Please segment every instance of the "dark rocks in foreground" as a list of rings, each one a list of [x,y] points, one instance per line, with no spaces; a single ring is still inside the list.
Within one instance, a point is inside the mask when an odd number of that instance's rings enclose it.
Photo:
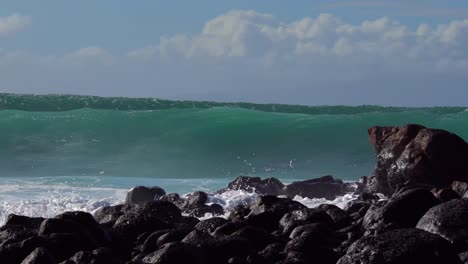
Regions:
[[[11,215],[0,229],[0,263],[16,263],[111,264],[115,263],[138,264],[154,263],[163,264],[179,263],[220,264],[250,263],[269,264],[306,263],[337,264],[408,264],[412,263],[447,264],[468,263],[468,197],[468,177],[466,168],[468,159],[466,143],[456,136],[444,131],[427,129],[416,124],[403,127],[369,129],[370,137],[377,153],[377,165],[370,179],[364,178],[358,183],[348,184],[329,176],[285,185],[275,178],[262,179],[242,176],[234,180],[224,190],[242,190],[261,194],[255,202],[236,207],[227,218],[218,216],[226,214],[220,204],[210,203],[207,193],[197,191],[184,197],[172,193],[168,194],[160,187],[136,187],[129,192],[125,204],[101,208],[92,215],[84,212],[67,212],[48,219]],[[360,192],[357,199],[348,203],[343,209],[324,203],[316,208],[308,208],[292,199],[296,194],[305,197],[331,199],[351,191]],[[376,191],[388,194],[386,201],[378,198]],[[205,216],[208,212],[214,217],[201,221],[197,217]]]

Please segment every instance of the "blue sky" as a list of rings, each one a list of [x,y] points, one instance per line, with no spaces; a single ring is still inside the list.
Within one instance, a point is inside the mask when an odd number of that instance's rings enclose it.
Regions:
[[[246,1],[242,0],[230,1],[198,0],[194,1],[159,1],[151,0],[129,1],[110,0],[48,1],[2,0],[0,4],[0,92],[33,93],[67,93],[112,96],[145,96],[182,99],[320,104],[446,105],[466,105],[468,101],[468,20],[468,2],[424,0],[405,1],[365,0],[330,1]]]

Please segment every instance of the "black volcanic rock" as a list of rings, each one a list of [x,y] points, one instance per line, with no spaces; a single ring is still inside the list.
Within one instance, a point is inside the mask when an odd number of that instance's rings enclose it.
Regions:
[[[284,234],[289,234],[295,227],[306,224],[315,223],[323,223],[331,226],[334,222],[330,216],[324,210],[320,209],[313,209],[307,208],[305,209],[297,210],[287,213],[280,219],[279,224],[282,229]]]
[[[132,204],[145,202],[159,199],[162,196],[166,194],[166,192],[161,188],[157,186],[151,187],[140,186],[136,186],[128,192],[125,201],[125,203]]]
[[[412,264],[416,263],[435,264],[459,264],[459,258],[449,242],[439,236],[430,233],[419,229],[395,229],[376,236],[366,236],[360,239],[350,246],[344,256],[340,258],[337,264]]]
[[[297,210],[306,209],[306,207],[300,203],[286,198],[279,198],[275,196],[260,196],[251,207],[251,210],[247,217],[247,223],[251,225],[264,228],[271,231],[277,229],[280,220],[283,216],[289,212]]]
[[[203,263],[201,257],[198,252],[195,248],[187,244],[178,242],[172,242],[164,245],[156,251],[147,255],[143,259],[143,263],[160,264],[170,264],[193,263]]]
[[[364,217],[363,225],[366,229],[380,232],[388,229],[407,228],[414,228],[422,216],[431,208],[439,204],[439,200],[429,191],[424,189],[412,189],[396,194],[392,197],[382,206],[375,205],[371,206]]]
[[[456,135],[443,130],[426,128],[418,125],[408,125],[401,127],[373,127],[369,129],[369,138],[377,154],[377,164],[367,185],[369,191],[382,193],[389,195],[405,185],[426,185],[441,188],[448,187],[454,181],[468,182],[468,144],[462,139]]]
[[[21,263],[22,264],[53,264],[57,263],[55,259],[48,251],[48,250],[42,247],[38,247],[29,254]]]
[[[114,225],[118,218],[124,214],[122,211],[123,205],[117,205],[113,206],[110,206],[102,207],[96,211],[93,215],[97,222],[101,224],[111,225],[110,226]]]
[[[340,180],[335,179],[331,176],[325,176],[320,178],[302,181],[294,182],[288,185],[283,188],[283,193],[288,196],[291,197],[298,195],[302,197],[315,198],[325,198],[331,200],[335,199],[337,195],[338,196],[345,194],[345,187],[344,183]]]
[[[205,192],[197,191],[187,195],[186,200],[185,208],[190,209],[196,208],[202,206],[206,204],[208,200],[208,196]]]
[[[468,240],[468,201],[467,197],[462,199],[452,200],[441,204],[432,208],[421,218],[417,224],[417,228],[436,234],[452,242],[457,243]]]
[[[233,181],[229,183],[227,187],[217,192],[220,193],[231,190],[242,190],[248,192],[254,192],[258,193],[262,195],[278,195],[282,194],[282,189],[284,185],[281,181],[273,177],[271,178],[262,179],[258,177],[240,176]]]

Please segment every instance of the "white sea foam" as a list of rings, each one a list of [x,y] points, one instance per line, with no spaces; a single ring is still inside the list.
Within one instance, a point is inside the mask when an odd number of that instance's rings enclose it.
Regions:
[[[7,216],[12,213],[20,215],[35,217],[52,217],[66,211],[83,211],[92,213],[103,206],[115,205],[123,202],[130,187],[126,187],[129,183],[122,184],[119,180],[115,178],[111,179],[113,185],[105,181],[97,181],[96,178],[84,178],[80,177],[74,178],[65,177],[61,178],[18,178],[0,179],[0,224],[4,222]],[[208,204],[216,203],[221,205],[225,209],[225,213],[224,217],[228,217],[231,211],[239,205],[243,205],[247,206],[253,203],[260,194],[238,190],[233,190],[220,193],[213,193],[208,196]],[[294,197],[294,200],[299,202],[310,208],[316,207],[323,203],[336,205],[342,209],[348,202],[357,198],[357,195],[347,194],[333,200],[304,198],[299,196]],[[201,184],[194,182],[190,182],[190,191],[201,189],[208,192],[210,191],[206,184]],[[213,217],[210,213],[201,218],[201,220]],[[163,183],[159,186],[165,187]],[[148,183],[145,185],[152,185]]]

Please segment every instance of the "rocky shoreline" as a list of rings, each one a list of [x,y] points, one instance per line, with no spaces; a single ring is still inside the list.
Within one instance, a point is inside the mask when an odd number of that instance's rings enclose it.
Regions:
[[[401,127],[374,127],[369,129],[369,138],[376,152],[376,167],[369,177],[364,177],[354,183],[346,183],[331,176],[297,182],[286,185],[274,178],[239,177],[218,192],[237,190],[258,193],[258,198],[252,203],[241,205],[226,213],[221,205],[208,202],[208,193],[196,192],[183,197],[175,193],[167,194],[162,188],[138,186],[129,191],[124,204],[101,208],[92,215],[85,212],[68,212],[49,218],[9,215],[5,223],[0,229],[0,263],[65,263],[69,264],[88,263],[100,264],[125,263],[133,264],[154,263],[260,263],[324,263],[352,264],[409,263],[468,263],[468,144],[456,135],[443,130],[429,129],[415,124]],[[309,208],[292,199],[297,195],[302,197],[333,199],[348,193],[353,193],[358,197],[342,208],[329,204],[322,204],[315,208]],[[379,193],[386,195],[389,199],[380,199]]]

